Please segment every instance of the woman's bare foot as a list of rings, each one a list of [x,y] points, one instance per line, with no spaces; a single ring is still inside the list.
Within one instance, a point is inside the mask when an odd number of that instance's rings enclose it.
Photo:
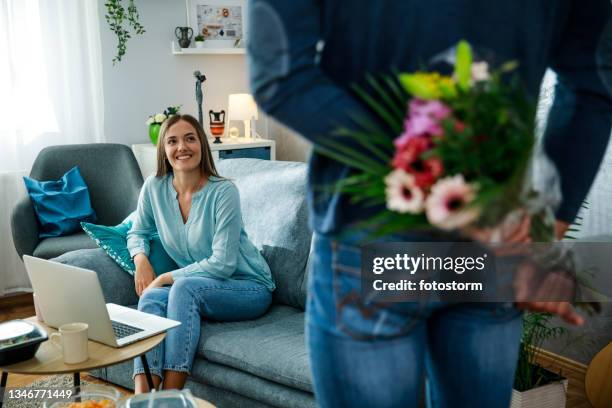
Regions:
[[[164,380],[163,389],[181,389],[184,387],[188,374],[189,373],[166,370],[164,374],[165,375]]]
[[[149,388],[145,374],[139,374],[134,377],[135,390],[135,394],[139,394],[143,393],[150,392]],[[161,382],[161,378],[156,375],[152,375],[153,382],[155,389],[159,389]]]

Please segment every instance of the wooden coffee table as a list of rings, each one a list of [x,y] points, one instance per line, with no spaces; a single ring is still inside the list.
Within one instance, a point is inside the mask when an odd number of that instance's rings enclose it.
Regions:
[[[141,358],[145,371],[149,388],[153,390],[153,383],[149,367],[144,353],[152,349],[164,340],[166,334],[162,333],[120,348],[115,348],[93,341],[88,341],[89,359],[79,364],[64,364],[60,347],[48,340],[41,344],[35,356],[31,359],[15,364],[0,367],[2,374],[0,386],[4,391],[9,373],[35,375],[51,375],[73,373],[74,377],[74,386],[80,386],[80,373],[117,364],[137,357]],[[26,320],[43,328],[49,335],[58,331],[40,322],[35,317],[31,317]]]

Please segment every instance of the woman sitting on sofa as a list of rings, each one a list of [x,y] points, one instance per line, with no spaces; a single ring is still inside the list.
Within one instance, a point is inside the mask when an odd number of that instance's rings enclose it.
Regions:
[[[249,240],[243,227],[238,190],[233,183],[217,174],[208,142],[201,125],[191,115],[175,115],[166,120],[162,126],[157,149],[157,175],[147,178],[141,191],[136,218],[128,237],[128,248],[136,266],[135,286],[139,299],[138,310],[180,321],[182,325],[169,331],[164,342],[148,353],[147,358],[157,389],[162,381],[165,389],[182,388],[190,371],[200,337],[201,317],[221,321],[245,320],[255,318],[263,314],[271,304],[271,293],[275,288],[269,267],[257,249]],[[157,276],[147,257],[149,248],[147,237],[157,230],[164,248],[180,268]],[[140,360],[136,358],[134,373],[135,393],[148,391],[144,370]]]

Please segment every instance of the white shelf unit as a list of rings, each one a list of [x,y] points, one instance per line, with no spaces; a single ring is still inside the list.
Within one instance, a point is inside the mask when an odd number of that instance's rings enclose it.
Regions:
[[[218,162],[221,159],[220,154],[221,151],[227,151],[247,149],[270,148],[270,160],[276,160],[276,145],[274,140],[259,138],[247,138],[241,137],[237,138],[223,137],[221,144],[215,144],[213,139],[208,140],[214,162]],[[157,167],[157,147],[150,143],[144,143],[140,144],[133,144],[132,149],[140,168],[142,174],[144,178],[155,172]]]
[[[172,50],[172,54],[177,55],[200,55],[205,54],[212,55],[210,54],[222,55],[226,55],[230,54],[237,55],[243,55],[246,53],[245,48],[235,48],[231,47],[219,48],[198,48],[194,47],[186,48],[181,48],[174,40],[171,44]]]

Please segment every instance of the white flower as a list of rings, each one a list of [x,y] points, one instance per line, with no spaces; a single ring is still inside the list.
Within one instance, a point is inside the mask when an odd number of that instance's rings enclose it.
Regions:
[[[452,177],[448,177],[441,179],[432,186],[431,192],[426,201],[425,205],[427,218],[431,224],[441,229],[447,230],[451,230],[467,226],[478,218],[479,212],[477,208],[468,205],[474,200],[476,194],[475,189],[472,185],[466,183],[462,175],[457,175]]]
[[[149,126],[154,123],[154,118],[151,116],[147,119],[146,124],[148,126]]]
[[[385,178],[387,207],[389,210],[401,213],[408,213],[417,214],[422,212],[425,197],[423,191],[416,185],[414,176],[401,169],[396,169]]]
[[[473,81],[475,82],[488,81],[490,78],[489,67],[487,62],[477,62],[472,64],[471,69],[471,76]]]
[[[159,113],[155,115],[155,122],[158,123],[162,123],[167,117],[163,113]]]

